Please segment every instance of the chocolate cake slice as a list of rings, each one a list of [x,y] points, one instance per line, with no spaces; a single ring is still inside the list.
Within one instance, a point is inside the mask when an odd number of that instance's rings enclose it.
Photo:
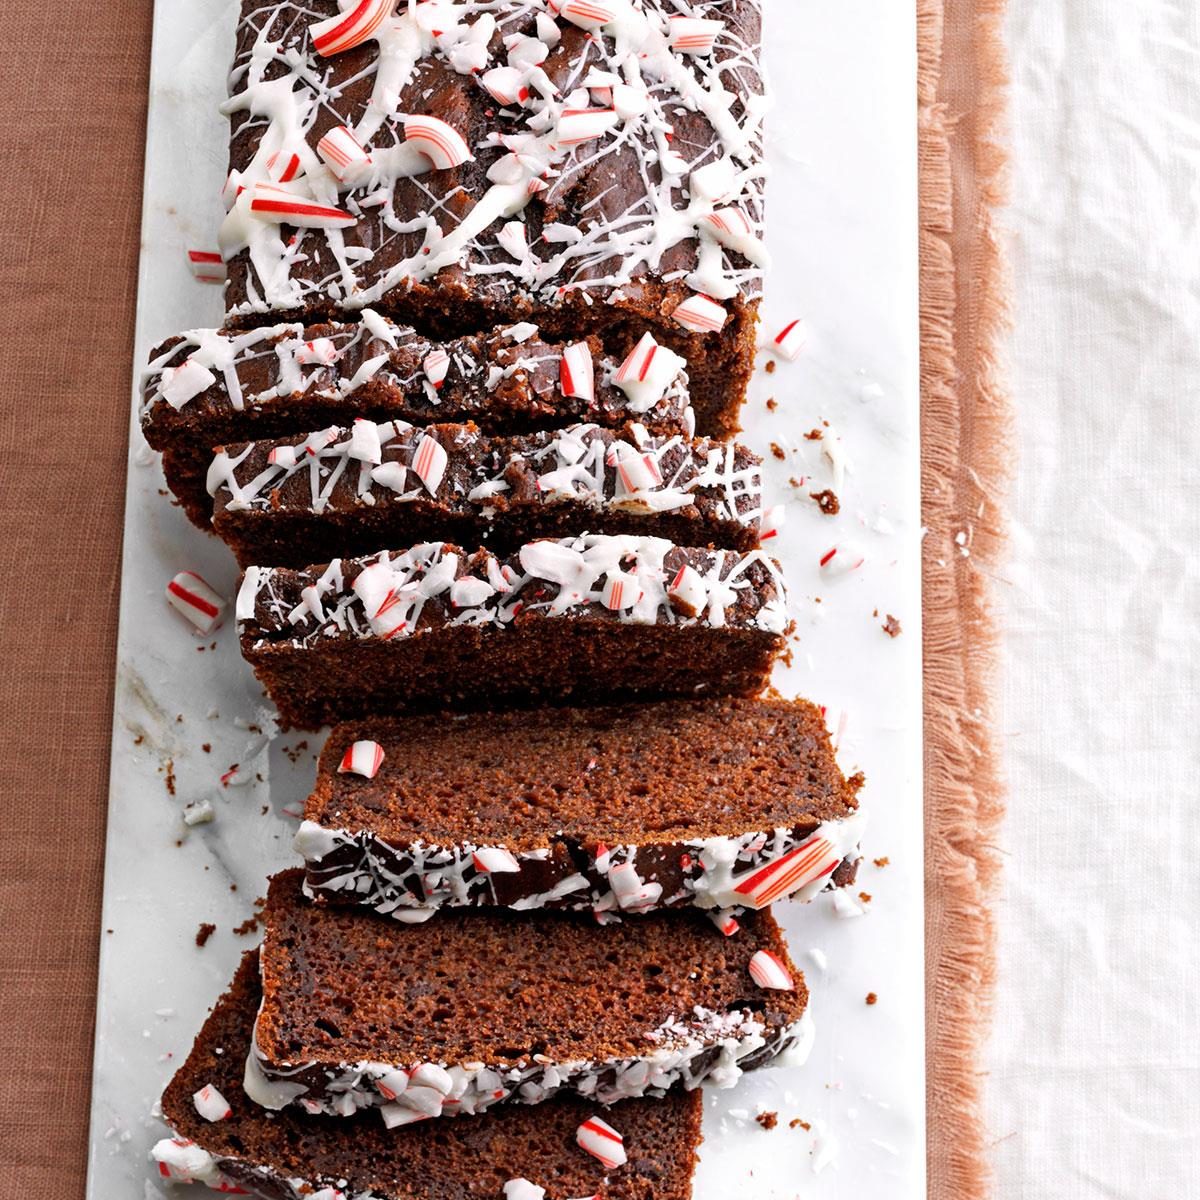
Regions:
[[[366,306],[445,337],[510,321],[535,321],[551,339],[595,333],[618,357],[633,352],[645,334],[689,362],[700,432],[732,433],[752,363],[762,267],[762,89],[759,65],[760,7],[757,0],[591,0],[587,3],[499,0],[473,5],[361,3],[352,11],[333,0],[242,0],[227,111],[231,121],[230,169],[220,247],[228,267],[227,304],[232,324],[333,314]]]
[[[761,551],[742,552],[685,548],[651,537],[586,535],[530,542],[508,557],[440,542],[299,569],[249,567],[235,603],[242,653],[270,694],[285,727],[316,728],[336,721],[441,707],[486,708],[537,700],[582,702],[704,694],[754,694],[763,688],[790,626],[780,568]]]
[[[855,879],[863,821],[858,809],[859,774],[847,781],[838,767],[821,712],[811,703],[774,698],[682,700],[616,707],[420,717],[339,725],[329,735],[295,846],[307,861],[305,893],[332,902],[365,905],[403,921],[421,921],[441,907],[486,906],[591,910],[599,916],[689,905],[711,910],[720,923],[788,896],[803,900]]]
[[[166,480],[194,523],[208,530],[212,506],[205,483],[215,446],[251,440],[300,436],[330,424],[349,425],[357,418],[418,423],[471,421],[489,432],[521,432],[586,422],[618,429],[636,421],[654,433],[690,435],[693,423],[683,365],[656,374],[652,388],[639,381],[615,382],[621,361],[605,356],[597,338],[544,342],[533,325],[522,323],[444,342],[432,341],[367,310],[347,322],[303,325],[294,323],[242,330],[197,329],[169,338],[153,350],[141,384],[141,425],[149,445],[162,452]]]
[[[404,422],[359,420],[351,427],[331,427],[303,436],[220,447],[208,472],[208,490],[214,497],[213,527],[242,563],[296,566],[434,539],[470,542],[482,537],[490,549],[511,549],[536,538],[574,533],[652,534],[686,545],[710,544],[748,550],[757,547],[762,526],[760,459],[745,448],[726,443],[652,435],[636,424],[622,436],[593,423],[514,437],[490,437],[473,425],[445,424],[415,427]]]
[[[688,1200],[701,1126],[700,1092],[675,1091],[660,1100],[629,1100],[604,1111],[604,1119],[623,1139],[624,1164],[609,1170],[578,1145],[578,1130],[599,1112],[595,1103],[570,1095],[539,1107],[507,1106],[474,1120],[431,1123],[390,1131],[371,1113],[349,1118],[310,1116],[298,1108],[271,1113],[254,1104],[242,1091],[242,1074],[261,997],[257,951],[246,953],[228,992],[220,999],[162,1098],[163,1115],[175,1134],[156,1143],[152,1153],[162,1177],[181,1181],[194,1180],[224,1191],[244,1189],[274,1200],[506,1200],[539,1195],[504,1185],[520,1178],[545,1191],[548,1200],[587,1196],[618,1200]],[[217,1120],[200,1115],[201,1104]]]
[[[702,913],[687,909],[602,925],[583,915],[449,912],[425,926],[396,923],[360,909],[309,903],[301,894],[302,872],[293,869],[272,878],[263,915],[266,931],[260,954],[263,995],[243,1084],[251,1098],[269,1109],[297,1105],[310,1111],[344,1116],[375,1106],[389,1128],[447,1115],[474,1114],[506,1102],[535,1105],[565,1089],[604,1105],[708,1082],[731,1087],[745,1070],[767,1064],[787,1050],[803,1057],[812,1041],[805,983],[788,958],[781,932],[767,909],[747,916],[736,936],[723,937]]]

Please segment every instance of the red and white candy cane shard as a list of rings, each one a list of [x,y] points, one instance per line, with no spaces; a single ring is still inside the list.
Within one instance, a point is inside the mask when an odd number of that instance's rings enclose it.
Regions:
[[[802,351],[807,342],[807,331],[802,319],[796,318],[788,323],[774,335],[769,344],[771,350],[787,361],[795,361]]]
[[[668,42],[672,49],[682,52],[699,55],[712,53],[717,36],[721,33],[723,27],[720,21],[708,19],[679,16],[673,16],[668,23]]]
[[[425,358],[422,365],[424,374],[435,389],[441,387],[448,373],[451,361],[449,353],[443,349],[438,348],[430,351]]]
[[[602,136],[617,125],[619,118],[613,109],[564,109],[558,119],[555,138],[558,146],[573,146]]]
[[[271,184],[255,183],[250,206],[251,213],[266,221],[284,223],[303,228],[339,229],[355,225],[357,218],[341,209],[323,204]]]
[[[479,847],[472,853],[472,860],[476,869],[482,873],[515,873],[520,871],[519,861],[509,851],[502,847]]]
[[[497,242],[512,258],[518,261],[524,261],[528,256],[528,244],[526,226],[522,221],[511,221],[504,224],[497,234]]]
[[[819,565],[828,575],[840,575],[847,574],[861,567],[865,561],[865,556],[852,544],[847,543],[831,547],[819,560]]]
[[[358,0],[352,7],[309,27],[314,47],[321,56],[330,56],[352,48],[371,38],[386,18],[391,15],[395,7],[395,0]]]
[[[198,1114],[206,1120],[212,1122],[223,1120],[232,1116],[232,1109],[228,1102],[216,1088],[209,1083],[193,1094],[193,1102]]]
[[[421,439],[417,446],[411,468],[418,476],[430,494],[435,494],[442,480],[446,469],[448,458],[446,451],[431,435],[425,434]]]
[[[607,876],[610,887],[619,907],[625,912],[644,912],[654,907],[662,895],[662,885],[656,882],[644,882],[638,874],[633,863],[627,862],[610,867]]]
[[[844,857],[831,842],[822,836],[814,836],[782,856],[746,874],[735,885],[735,892],[744,899],[748,907],[758,909],[833,873]]]
[[[432,162],[435,169],[449,169],[474,159],[470,149],[462,135],[445,121],[433,116],[419,114],[406,117],[404,121],[405,138]]]
[[[688,617],[698,616],[707,604],[708,594],[702,575],[689,565],[683,564],[668,589],[668,596],[674,607]]]
[[[775,538],[783,527],[786,519],[786,509],[781,505],[775,505],[767,508],[760,519],[759,534],[760,541],[765,541]]]
[[[610,456],[610,465],[615,465],[622,483],[628,492],[636,492],[651,489],[663,483],[663,477],[659,468],[656,457],[652,454],[625,450],[623,454],[620,450]]]
[[[279,150],[267,159],[267,168],[270,178],[277,183],[286,183],[296,178],[301,173],[301,161],[299,155],[295,153],[287,154]]]
[[[550,0],[549,7],[550,12],[579,27],[591,31],[597,30],[614,20],[616,14],[613,6],[594,0]]]
[[[524,73],[512,66],[503,66],[490,69],[479,77],[480,83],[495,100],[502,105],[509,106],[523,103],[529,96],[529,89],[524,83]]]
[[[189,266],[193,275],[198,281],[217,284],[225,282],[226,276],[226,269],[221,254],[216,251],[206,251],[190,249],[186,251]]]
[[[709,913],[710,920],[724,936],[729,937],[737,933],[740,927],[731,910],[714,910]]]
[[[627,1161],[622,1135],[600,1118],[594,1116],[589,1118],[578,1127],[576,1133],[577,1144],[587,1153],[598,1159],[606,1169],[612,1169],[624,1165]]]
[[[359,169],[371,164],[371,156],[359,142],[351,130],[343,124],[332,128],[319,140],[317,147],[317,153],[337,178],[343,180]]]
[[[644,381],[649,373],[656,354],[660,347],[649,332],[643,334],[638,343],[622,363],[614,377],[616,384],[635,381]]]
[[[725,206],[706,214],[699,219],[699,226],[723,244],[754,236],[754,228],[744,210],[737,206]]]
[[[331,338],[318,338],[303,343],[296,349],[296,361],[303,365],[311,365],[316,364],[331,365],[337,360],[338,354],[336,345]]]
[[[759,950],[752,956],[748,966],[750,976],[757,985],[765,989],[791,991],[795,987],[792,976],[778,956],[768,950]]]
[[[674,310],[672,314],[673,319],[684,328],[694,332],[714,332],[722,329],[728,317],[728,313],[724,307],[705,295],[697,293],[682,301]]]
[[[355,774],[371,780],[376,776],[385,757],[382,745],[372,740],[360,740],[354,742],[345,752],[337,769],[338,773]]]
[[[585,342],[579,342],[565,347],[562,354],[559,373],[560,387],[564,396],[578,398],[591,402],[595,397],[594,367],[589,345]]]
[[[216,627],[225,608],[225,603],[214,589],[199,575],[190,571],[184,571],[175,575],[168,584],[165,590],[168,604],[188,619],[200,633],[207,634]]]
[[[615,572],[607,577],[602,593],[602,601],[605,607],[612,611],[619,611],[633,607],[642,596],[635,578],[620,572]]]

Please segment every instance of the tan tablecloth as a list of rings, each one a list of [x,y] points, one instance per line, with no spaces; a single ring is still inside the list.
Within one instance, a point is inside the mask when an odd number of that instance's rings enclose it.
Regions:
[[[0,416],[0,543],[4,554],[0,594],[0,713],[5,804],[0,852],[0,1161],[4,1193],[30,1200],[68,1200],[83,1193],[111,709],[151,5],[12,0],[6,8],[9,43],[0,91],[6,168],[0,207],[7,245],[0,257]],[[995,765],[987,746],[989,636],[982,580],[1000,545],[994,494],[1006,412],[993,378],[991,344],[1002,317],[1001,289],[989,215],[999,154],[993,146],[999,0],[945,1],[918,0],[921,17],[922,210],[926,575],[930,1195],[965,1200],[983,1194],[982,1143],[976,1105],[975,1047],[986,1015],[991,951],[984,897],[995,867],[986,850],[999,807]],[[974,533],[969,559],[953,542],[969,518]]]

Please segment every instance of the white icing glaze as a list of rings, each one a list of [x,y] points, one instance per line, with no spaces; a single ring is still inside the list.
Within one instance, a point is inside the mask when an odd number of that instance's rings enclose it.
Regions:
[[[368,564],[347,586],[342,560],[334,560],[303,590],[300,604],[282,598],[275,585],[281,574],[274,568],[248,568],[239,591],[235,611],[243,627],[255,617],[256,600],[265,600],[266,616],[260,631],[286,632],[297,647],[331,635],[386,639],[418,635],[423,611],[431,599],[447,602],[439,620],[446,625],[508,626],[523,609],[548,616],[579,615],[589,609],[603,608],[623,623],[725,626],[728,610],[750,582],[746,572],[759,565],[771,581],[770,593],[743,621],[746,626],[781,635],[789,625],[782,577],[777,564],[761,551],[693,551],[693,568],[704,588],[705,600],[700,612],[684,616],[673,608],[667,593],[675,572],[664,564],[672,544],[660,538],[587,534],[576,537],[526,543],[516,558],[521,570],[486,553],[476,555],[472,575],[489,583],[491,594],[455,609],[448,606],[449,593],[459,573],[459,554],[444,543],[425,543],[399,553],[386,552],[358,561]],[[628,603],[616,611],[605,608],[605,581],[619,574],[629,578]],[[556,585],[554,595],[543,595],[545,583]]]
[[[309,896],[327,893],[344,902],[347,898],[405,922],[443,907],[490,906],[498,903],[493,872],[479,868],[493,849],[507,852],[519,870],[552,861],[551,848],[522,851],[465,842],[449,846],[388,842],[368,832],[326,827],[306,819],[299,827],[293,845],[310,869],[303,888]],[[753,895],[736,889],[762,867],[779,860],[799,846],[824,838],[830,846],[829,860],[839,862],[856,857],[867,819],[860,811],[839,820],[822,822],[815,830],[798,837],[788,827],[679,843],[688,862],[682,888],[674,894],[624,902],[613,869],[639,862],[637,845],[600,846],[553,858],[558,873],[547,890],[532,888],[507,904],[518,911],[547,907],[608,913],[683,905],[722,910],[761,907]],[[822,874],[787,891],[786,896],[806,903],[831,884],[829,874]],[[504,880],[507,895],[520,890],[518,880]],[[576,870],[579,852],[586,855],[585,871]],[[643,855],[641,870],[649,872],[649,855]],[[651,845],[641,849],[659,854],[663,847]]]
[[[585,54],[562,66],[557,89],[542,65],[561,36],[542,0],[480,0],[404,5],[376,28],[367,67],[372,91],[364,109],[338,104],[346,72],[313,51],[308,10],[288,0],[251,11],[243,23],[248,42],[234,65],[226,114],[246,113],[254,131],[250,156],[226,187],[229,208],[219,239],[226,261],[245,249],[252,269],[237,313],[295,309],[319,299],[347,307],[375,304],[390,290],[470,260],[473,274],[498,276],[549,302],[572,289],[618,289],[659,268],[665,254],[681,242],[692,242],[697,255],[687,285],[717,300],[758,291],[765,256],[761,244],[761,97],[734,78],[757,79],[757,48],[740,40],[723,0],[696,0],[687,6],[690,17],[715,20],[716,54],[690,53],[669,33],[679,6],[671,0],[607,0],[614,18],[593,29]],[[429,174],[434,163],[403,135],[406,119],[437,114],[402,110],[402,97],[419,97],[435,59],[485,91],[494,126],[466,153],[488,157],[487,188],[475,190],[469,209],[449,209],[460,177],[431,173],[425,211],[395,211],[396,182]],[[603,194],[575,228],[549,227],[535,249],[511,236],[499,240],[495,227],[520,215],[532,196],[568,194],[580,178],[607,170],[614,155],[633,156],[633,177],[641,181],[619,205]],[[347,216],[283,239],[277,217],[252,211],[255,188],[277,184],[272,167],[295,156],[297,174],[281,187],[297,201],[333,207]],[[339,180],[307,140],[323,109],[333,107],[370,159]],[[674,118],[682,109],[702,114],[716,136],[690,163],[671,146]],[[735,266],[708,218],[718,206],[734,204],[753,216],[735,247],[752,265]],[[386,268],[375,265],[371,248],[390,234],[417,234],[418,250]],[[319,239],[328,274],[307,280],[293,268],[312,257],[311,239]],[[358,237],[359,221],[381,230],[383,237]]]

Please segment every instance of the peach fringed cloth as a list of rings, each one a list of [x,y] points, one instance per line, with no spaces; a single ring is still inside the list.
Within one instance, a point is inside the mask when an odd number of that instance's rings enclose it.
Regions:
[[[1006,64],[1002,34],[1005,0],[918,0],[921,301],[922,466],[924,650],[928,1192],[932,1200],[982,1200],[990,1191],[980,1093],[982,1043],[988,1032],[994,973],[994,935],[989,904],[995,892],[998,862],[993,846],[1002,810],[1002,788],[992,710],[997,631],[990,612],[990,578],[1005,543],[1001,498],[1011,460],[1008,405],[997,366],[997,347],[1007,323],[1007,288],[994,215],[1002,200],[1006,158],[1003,141]]]
[[[7,174],[0,210],[9,248],[0,257],[0,481],[0,542],[4,555],[0,595],[2,766],[6,800],[0,854],[0,1151],[6,1192],[31,1200],[68,1200],[83,1194],[101,889],[137,258],[151,4],[112,6],[89,0],[12,0],[6,12],[10,66],[0,80]],[[925,591],[930,1196],[977,1200],[986,1190],[976,1064],[991,977],[991,933],[986,903],[996,871],[988,847],[1001,805],[995,759],[988,739],[991,642],[985,579],[1003,539],[995,497],[1004,474],[1006,409],[995,375],[994,345],[1004,317],[1001,269],[991,222],[1003,157],[996,144],[1002,69],[998,0],[919,0],[921,45],[922,315],[924,414]],[[954,540],[967,533],[969,558]]]

